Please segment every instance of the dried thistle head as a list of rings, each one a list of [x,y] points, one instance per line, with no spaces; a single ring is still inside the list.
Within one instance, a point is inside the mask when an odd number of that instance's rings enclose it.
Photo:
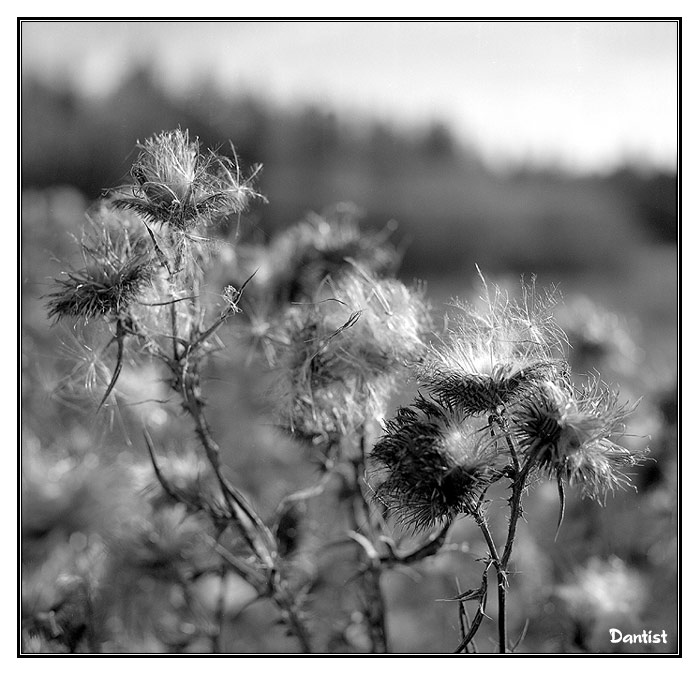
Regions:
[[[113,220],[92,223],[93,228],[84,232],[80,244],[83,266],[66,272],[62,278],[56,280],[57,290],[47,295],[49,316],[58,319],[65,317],[81,318],[86,321],[101,316],[112,318],[121,316],[148,286],[155,274],[156,263],[145,239],[126,227],[120,227],[121,221],[117,215]]]
[[[310,301],[314,299],[325,280],[339,278],[350,271],[355,264],[373,275],[383,275],[395,271],[399,261],[399,253],[387,241],[387,232],[364,232],[360,229],[358,211],[351,205],[341,204],[323,215],[309,214],[304,220],[274,236],[267,247],[244,247],[241,252],[243,267],[250,271],[258,269],[253,285],[255,294],[264,296],[276,305],[299,301]]]
[[[624,474],[624,470],[641,462],[642,454],[625,449],[614,441],[624,434],[624,420],[631,412],[631,408],[618,402],[616,393],[598,381],[591,381],[578,393],[565,381],[546,381],[534,385],[514,408],[512,414],[514,436],[525,455],[533,459],[537,468],[547,477],[562,480],[580,488],[584,495],[603,502],[607,493],[619,487],[630,486],[629,477]]]
[[[457,408],[469,416],[499,412],[530,385],[540,379],[566,376],[569,368],[563,360],[556,358],[561,351],[563,336],[554,322],[552,312],[555,299],[553,295],[537,296],[533,287],[523,286],[522,299],[513,300],[497,287],[484,296],[485,308],[481,309],[456,300],[451,325],[439,343],[432,345],[418,378],[431,394],[446,405]]]
[[[203,153],[198,139],[190,140],[189,132],[178,129],[155,135],[137,146],[140,151],[131,172],[135,182],[128,193],[124,188],[118,192],[114,203],[120,207],[133,210],[152,223],[164,223],[176,229],[189,230],[200,217],[211,218],[241,213],[252,198],[259,197],[250,183],[257,170],[247,179],[242,178],[237,163],[212,151]]]
[[[422,370],[421,378],[431,395],[446,405],[461,411],[466,415],[479,415],[502,412],[506,405],[514,401],[527,392],[532,384],[543,378],[565,375],[567,366],[561,361],[541,361],[525,366],[520,363],[507,362],[494,366],[489,374],[443,370],[426,367]]]
[[[375,487],[376,497],[391,510],[402,525],[415,531],[427,528],[441,521],[475,510],[483,492],[497,475],[499,460],[497,448],[476,421],[467,421],[460,415],[436,402],[419,396],[411,407],[400,408],[395,418],[386,423],[385,433],[373,448],[370,457],[377,468],[380,478]]]
[[[277,382],[277,399],[282,405],[283,419],[293,431],[305,430],[304,435],[331,438],[353,430],[373,412],[378,416],[397,375],[406,364],[419,359],[424,349],[422,336],[429,322],[427,307],[420,294],[409,290],[396,280],[378,280],[365,273],[356,272],[327,287],[330,298],[319,297],[317,302],[293,307],[287,314],[282,336],[287,349],[278,350],[277,360],[280,376]]]
[[[313,389],[301,390],[295,398],[287,397],[283,402],[285,408],[280,411],[281,425],[295,437],[315,445],[325,446],[338,444],[345,437],[355,432],[367,419],[365,412],[365,403],[371,395],[367,392],[358,390],[356,382],[331,381],[323,386]]]
[[[351,370],[363,372],[369,378],[375,375],[389,374],[398,368],[421,361],[425,350],[424,338],[431,324],[428,306],[420,287],[410,289],[396,279],[380,279],[358,268],[336,281],[329,282],[328,288],[333,298],[341,302],[330,304],[327,309],[327,320],[331,325],[336,324],[348,310],[361,313],[351,330],[340,333],[334,342],[337,358]]]
[[[280,340],[285,345],[275,353],[275,360],[279,375],[275,382],[275,393],[281,425],[295,435],[313,442],[335,441],[355,429],[361,418],[362,407],[360,397],[355,401],[357,380],[354,376],[349,379],[343,378],[337,370],[338,361],[335,350],[330,347],[333,340],[343,331],[348,329],[359,319],[359,314],[353,313],[345,317],[342,324],[334,326],[328,322],[325,313],[331,301],[314,305],[294,307],[286,314]]]

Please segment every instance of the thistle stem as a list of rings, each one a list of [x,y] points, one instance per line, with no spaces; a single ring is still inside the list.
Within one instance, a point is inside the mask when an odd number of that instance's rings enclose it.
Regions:
[[[215,625],[211,637],[212,653],[216,654],[221,652],[221,641],[225,616],[226,582],[226,567],[222,565],[219,574],[219,589],[216,606],[215,617]]]
[[[507,653],[507,634],[506,611],[507,585],[507,575],[503,559],[499,554],[489,527],[480,505],[473,513],[475,520],[481,531],[485,540],[490,553],[491,561],[495,567],[497,572],[498,586],[498,622],[499,644],[499,653]]]
[[[369,566],[361,575],[361,580],[366,607],[363,612],[367,623],[371,647],[371,652],[383,654],[389,651],[386,626],[386,610],[383,594],[381,588],[381,560],[369,561]],[[353,529],[359,533],[366,532],[370,540],[374,537],[370,506],[362,489],[361,481],[364,474],[366,447],[365,432],[360,435],[359,444],[359,456],[350,462],[353,472],[350,489],[353,493],[350,506],[350,516]]]
[[[505,435],[512,457],[516,474],[511,487],[509,526],[502,554],[499,553],[484,514],[482,506],[484,496],[483,494],[472,514],[483,536],[489,550],[491,561],[496,569],[498,584],[498,621],[499,653],[508,653],[507,609],[508,566],[514,545],[518,521],[522,515],[522,495],[525,489],[530,471],[533,467],[535,454],[531,454],[524,466],[520,468],[514,444],[503,421],[499,420],[499,424]]]

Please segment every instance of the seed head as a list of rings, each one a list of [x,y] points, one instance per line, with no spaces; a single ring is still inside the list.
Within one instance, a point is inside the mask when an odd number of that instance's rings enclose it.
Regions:
[[[455,312],[445,338],[431,347],[419,376],[422,383],[434,397],[446,405],[460,410],[467,416],[498,412],[537,380],[565,375],[568,371],[565,362],[554,357],[560,346],[560,337],[550,311],[554,301],[552,296],[536,297],[531,287],[524,287],[522,300],[516,303],[496,287],[491,297],[487,295],[485,311],[458,301],[454,305]]]
[[[251,198],[259,196],[250,185],[252,177],[242,180],[236,163],[212,151],[203,154],[198,138],[191,142],[188,131],[178,130],[160,133],[138,145],[140,152],[131,172],[135,182],[130,188],[130,193],[121,188],[115,200],[116,206],[134,210],[147,220],[156,223],[166,223],[179,230],[189,230],[199,217],[222,217],[243,212]]]
[[[341,333],[335,343],[337,358],[350,369],[363,371],[369,377],[391,373],[397,368],[417,362],[422,356],[425,350],[423,338],[430,325],[428,307],[420,288],[410,289],[395,279],[379,279],[358,268],[336,282],[329,282],[329,292],[341,302],[329,304],[327,317],[332,326],[337,323],[349,309],[361,313],[358,320],[350,330]]]
[[[398,264],[399,254],[386,240],[386,232],[370,233],[361,231],[357,210],[350,205],[338,205],[334,210],[322,215],[310,214],[302,221],[275,236],[267,247],[246,247],[241,252],[244,268],[258,271],[252,285],[258,293],[277,305],[301,301],[311,301],[317,296],[319,289],[328,278],[336,280],[352,270],[354,264],[374,275],[383,275],[394,270]]]
[[[441,521],[474,510],[482,493],[496,475],[498,457],[496,448],[475,421],[466,422],[460,415],[438,403],[419,396],[411,407],[400,408],[395,418],[386,423],[385,433],[376,444],[370,455],[381,477],[375,488],[377,498],[393,511],[400,524],[417,531],[427,528]]]
[[[86,321],[99,316],[118,317],[124,313],[150,282],[154,274],[155,262],[144,239],[137,237],[133,239],[127,231],[105,228],[83,237],[81,248],[83,267],[66,272],[62,278],[56,280],[57,290],[47,295],[49,316],[58,319],[68,316],[82,318]]]
[[[618,403],[616,394],[599,382],[591,381],[579,392],[575,392],[569,384],[563,381],[549,381],[536,384],[519,402],[513,412],[514,434],[522,450],[546,476],[565,480],[581,489],[584,494],[602,502],[609,491],[630,485],[630,480],[623,472],[624,468],[638,464],[641,460],[641,454],[627,450],[614,441],[624,433],[623,421],[631,412],[630,408]]]
[[[354,430],[358,424],[367,419],[369,409],[379,416],[396,377],[406,364],[418,359],[423,351],[422,335],[429,321],[427,307],[420,294],[409,290],[396,280],[378,280],[363,272],[356,272],[325,288],[332,298],[320,297],[316,303],[294,306],[287,314],[283,330],[286,349],[278,351],[279,372],[277,400],[282,403],[283,418],[294,432],[327,438]]]

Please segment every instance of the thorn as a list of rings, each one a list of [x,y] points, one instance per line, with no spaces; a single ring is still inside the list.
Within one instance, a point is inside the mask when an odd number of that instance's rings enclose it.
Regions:
[[[557,483],[558,487],[558,491],[560,503],[560,508],[558,520],[557,527],[554,538],[554,542],[556,542],[558,537],[563,520],[565,511],[565,498],[564,485],[561,477],[559,477]]]
[[[121,319],[117,320],[116,329],[116,334],[115,338],[117,343],[117,362],[112,377],[105,393],[96,411],[99,412],[113,390],[121,372],[123,361],[123,348],[125,332]]]

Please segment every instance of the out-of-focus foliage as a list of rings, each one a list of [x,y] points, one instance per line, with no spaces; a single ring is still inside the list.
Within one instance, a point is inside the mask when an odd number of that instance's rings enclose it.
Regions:
[[[259,239],[330,204],[350,200],[365,209],[367,226],[379,229],[392,219],[400,224],[401,237],[409,241],[403,271],[423,275],[432,270],[462,272],[476,261],[492,270],[518,269],[529,272],[614,265],[616,252],[644,240],[676,241],[676,182],[674,174],[640,172],[631,167],[600,177],[579,177],[520,168],[498,175],[485,167],[475,153],[460,145],[439,121],[411,131],[395,130],[385,123],[368,120],[356,121],[313,107],[292,111],[273,107],[241,93],[223,94],[206,82],[189,96],[175,99],[158,88],[148,71],[138,71],[106,100],[88,100],[73,92],[52,88],[35,81],[24,82],[22,117],[23,179],[25,187],[69,183],[93,199],[104,189],[124,182],[132,161],[133,141],[179,125],[199,137],[205,147],[218,147],[222,138],[233,138],[243,161],[264,163],[258,187],[270,202],[264,213],[264,233],[258,230],[259,215],[244,219],[243,228]]]

